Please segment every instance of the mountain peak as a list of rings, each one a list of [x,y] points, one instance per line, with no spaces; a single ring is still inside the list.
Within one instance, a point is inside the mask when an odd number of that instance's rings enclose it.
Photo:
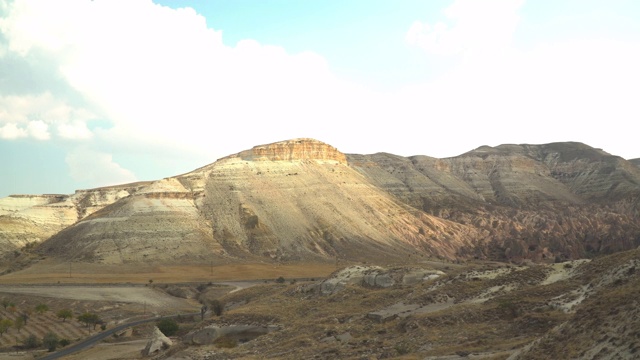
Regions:
[[[346,164],[346,156],[334,147],[320,141],[309,138],[298,138],[294,139],[255,146],[252,149],[243,151],[230,157],[238,157],[244,160],[255,161],[287,161],[314,160],[335,161]]]

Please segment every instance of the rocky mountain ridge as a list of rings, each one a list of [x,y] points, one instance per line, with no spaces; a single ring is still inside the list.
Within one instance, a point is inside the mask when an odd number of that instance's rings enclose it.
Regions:
[[[477,258],[518,261],[549,261],[571,259],[634,248],[640,245],[640,167],[631,162],[580,143],[484,146],[456,157],[439,159],[423,156],[404,157],[382,153],[369,155],[343,154],[334,147],[312,139],[295,139],[256,147],[224,158],[189,173],[156,181],[79,191],[72,195],[16,196],[0,199],[0,238],[5,254],[31,243],[44,241],[39,248],[42,253],[79,260],[110,263],[149,261],[185,261],[200,262],[254,258],[275,260],[404,258],[418,256],[454,259]]]

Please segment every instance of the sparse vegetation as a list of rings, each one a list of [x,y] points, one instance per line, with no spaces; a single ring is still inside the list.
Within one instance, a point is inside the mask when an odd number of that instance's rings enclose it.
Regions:
[[[57,317],[61,319],[62,319],[63,322],[65,322],[67,318],[68,319],[73,317],[73,312],[69,309],[60,309],[56,314]]]
[[[214,341],[214,344],[219,348],[235,348],[238,344],[237,340],[227,336],[222,336]]]
[[[6,310],[9,306],[13,306],[14,304],[9,300],[5,298],[3,298],[0,302],[0,303],[3,307]]]
[[[3,319],[1,320],[0,321],[0,336],[3,336],[5,332],[7,332],[13,325],[13,321],[9,319]]]
[[[23,346],[27,349],[32,349],[37,348],[40,346],[40,342],[36,336],[32,334],[25,338],[25,340],[23,342]]]
[[[161,332],[166,336],[171,336],[175,335],[178,331],[179,330],[179,326],[177,322],[173,319],[163,319],[159,321],[156,325]]]
[[[42,314],[48,311],[49,310],[49,306],[46,304],[38,304],[35,308],[35,310],[38,314]]]
[[[14,324],[13,325],[19,333],[21,331],[25,324],[25,323],[24,319],[20,316],[19,316],[14,320]]]
[[[56,334],[52,332],[47,332],[49,333],[45,334],[42,340],[42,344],[46,347],[49,352],[55,351],[58,345],[60,340]]]
[[[221,316],[223,314],[224,310],[224,304],[221,300],[217,299],[214,299],[209,301],[209,308],[213,314],[217,316]]]
[[[101,321],[100,317],[97,314],[93,313],[86,312],[78,316],[78,321],[82,322],[83,323],[88,327],[92,324],[94,329]]]

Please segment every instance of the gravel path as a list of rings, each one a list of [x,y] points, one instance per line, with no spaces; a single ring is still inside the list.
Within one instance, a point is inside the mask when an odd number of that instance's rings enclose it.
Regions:
[[[74,286],[61,285],[57,286],[0,286],[0,292],[58,298],[74,300],[103,301],[131,303],[145,304],[149,306],[164,308],[179,308],[189,304],[186,300],[173,297],[162,292],[149,287],[127,286]]]

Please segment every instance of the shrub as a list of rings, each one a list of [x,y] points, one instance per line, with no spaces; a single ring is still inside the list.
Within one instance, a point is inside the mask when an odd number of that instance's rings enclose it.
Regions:
[[[214,299],[209,302],[210,308],[213,314],[217,316],[221,316],[223,314],[224,308],[224,303],[217,299]]]
[[[171,336],[175,335],[178,331],[179,330],[179,326],[175,320],[173,319],[163,319],[158,322],[157,323],[156,325],[161,332],[166,336]]]
[[[13,321],[9,319],[4,319],[0,320],[0,336],[1,336],[6,332],[14,325]]]
[[[284,277],[281,276],[277,278],[276,281],[278,283],[284,283],[285,281]]]
[[[234,339],[227,336],[222,336],[215,340],[214,343],[218,348],[235,348],[237,345],[237,341]]]
[[[59,344],[61,347],[65,347],[69,345],[71,343],[69,339],[63,338],[64,339],[60,339]]]
[[[87,327],[92,324],[94,328],[94,330],[97,324],[101,323],[101,320],[98,315],[93,313],[86,312],[79,316],[78,317],[78,321],[82,322],[83,324],[84,322]]]
[[[49,352],[55,351],[59,343],[59,339],[57,335],[56,334],[52,332],[48,332],[48,333],[44,335],[42,342],[44,346],[48,349]]]
[[[60,318],[65,322],[67,318],[72,318],[73,316],[73,312],[69,309],[60,309],[56,314],[57,317]]]
[[[35,310],[38,314],[42,314],[48,311],[49,309],[48,305],[44,304],[38,304],[35,308]]]
[[[34,334],[30,335],[25,339],[23,341],[23,346],[27,349],[32,349],[36,348],[40,346],[40,343],[38,339]]]

